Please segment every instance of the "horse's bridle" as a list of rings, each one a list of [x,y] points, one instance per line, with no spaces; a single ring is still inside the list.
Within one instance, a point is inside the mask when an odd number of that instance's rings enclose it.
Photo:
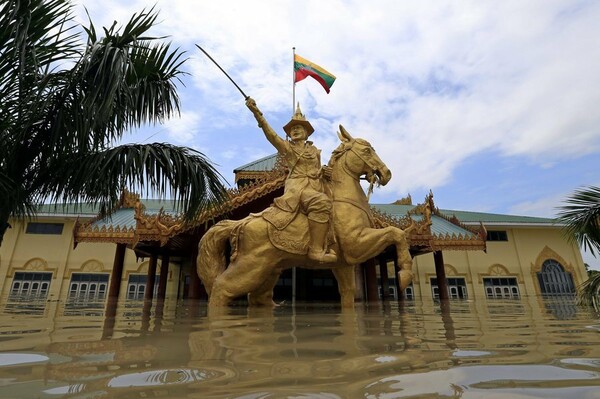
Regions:
[[[350,151],[352,152],[362,161],[371,169],[371,173],[375,173],[379,170],[379,166],[374,165],[373,159],[366,159],[354,148],[354,144],[357,140],[353,140],[352,144],[349,150]],[[369,145],[368,146],[372,152],[373,151],[375,150]]]
[[[374,184],[378,177],[376,172],[380,169],[374,164],[372,159],[366,159],[353,147],[357,140],[353,139],[346,143],[345,142],[344,148],[337,158],[339,161],[343,161],[340,168],[349,176],[354,178],[354,175],[347,169],[349,169],[346,158],[342,160],[342,156],[347,154],[349,151],[352,152],[372,170],[366,174],[372,178],[366,180],[368,180],[370,184],[367,196],[367,204],[370,194],[372,193]],[[348,203],[362,210],[367,216],[371,224],[373,224],[372,214],[361,204],[356,201],[345,198],[333,198],[333,202],[341,202]],[[372,152],[375,150],[369,145],[368,145]]]
[[[366,159],[354,148],[357,141],[353,138],[348,144],[350,145],[345,149],[344,153],[351,151],[355,155],[371,169],[370,171],[366,172],[367,176],[367,180],[369,183],[369,188],[367,194],[367,198],[369,199],[374,187],[375,183],[377,183],[379,179],[377,173],[379,170],[381,165],[375,165],[373,159]],[[344,164],[341,166],[345,173],[350,174],[347,169],[346,159],[344,159]],[[371,149],[370,150],[374,152],[374,150],[371,145],[367,143],[368,144],[363,144]]]
[[[376,176],[376,172],[378,172],[381,165],[375,165],[373,159],[365,159],[364,156],[359,153],[354,147],[354,146],[357,141],[353,139],[349,142],[344,144],[344,148],[338,158],[345,154],[349,151],[353,153],[363,162],[371,169],[367,174],[371,174]],[[344,159],[344,163],[342,164],[342,168],[344,172],[352,176],[348,170],[348,167],[346,159]],[[373,152],[374,150],[368,143],[364,145],[369,147]]]

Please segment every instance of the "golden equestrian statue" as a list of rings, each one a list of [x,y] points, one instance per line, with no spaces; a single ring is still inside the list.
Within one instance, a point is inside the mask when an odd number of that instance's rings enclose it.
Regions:
[[[246,103],[269,141],[286,161],[289,171],[283,195],[275,199],[273,205],[259,214],[253,214],[240,221],[224,220],[211,227],[200,241],[196,270],[209,295],[209,308],[225,306],[237,297],[247,294],[249,306],[273,306],[273,290],[283,270],[293,267],[332,270],[337,282],[343,308],[353,308],[355,293],[355,266],[378,255],[391,245],[395,245],[400,269],[398,275],[402,291],[413,281],[412,261],[404,230],[395,227],[375,228],[367,197],[360,184],[360,178],[365,175],[371,183],[388,184],[392,174],[367,141],[359,138],[355,139],[340,125],[339,137],[342,142],[332,154],[328,166],[320,167],[320,152],[307,138],[314,130],[298,107],[291,121],[283,127],[290,140],[279,137],[267,122],[252,98],[246,96]],[[230,263],[226,264],[225,252],[229,243],[231,250]]]

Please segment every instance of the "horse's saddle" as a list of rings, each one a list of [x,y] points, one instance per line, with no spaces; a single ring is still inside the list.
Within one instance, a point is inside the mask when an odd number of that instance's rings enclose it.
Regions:
[[[294,212],[290,212],[282,210],[274,206],[271,206],[256,216],[262,217],[267,223],[268,236],[273,246],[289,253],[303,255],[307,255],[310,236],[308,220],[305,214],[298,211]],[[328,245],[334,244],[334,237],[331,227],[328,234]]]

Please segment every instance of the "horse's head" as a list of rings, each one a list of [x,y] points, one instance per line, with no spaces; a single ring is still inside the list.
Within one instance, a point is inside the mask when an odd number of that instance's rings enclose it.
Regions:
[[[354,139],[341,124],[338,135],[342,143],[338,147],[333,153],[331,158],[329,164],[332,167],[343,158],[343,167],[349,172],[353,173],[358,177],[366,175],[368,180],[373,181],[374,176],[380,185],[385,185],[391,180],[391,172],[379,157],[369,142],[363,139],[358,138]]]

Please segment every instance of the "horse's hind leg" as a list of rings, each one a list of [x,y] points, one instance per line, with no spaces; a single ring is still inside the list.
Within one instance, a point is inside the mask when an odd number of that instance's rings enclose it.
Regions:
[[[253,291],[248,294],[248,301],[250,306],[258,306],[273,307],[277,305],[273,300],[273,290],[279,278],[279,273],[273,273],[266,278],[263,284]]]
[[[229,305],[233,299],[254,291],[270,276],[268,266],[260,266],[262,262],[255,262],[251,259],[245,260],[237,260],[231,263],[226,270],[215,279],[209,300],[209,307],[220,307]]]
[[[336,278],[341,299],[341,305],[343,309],[354,308],[355,285],[355,275],[353,266],[343,266],[343,267],[331,269],[333,273]]]
[[[227,286],[224,282],[220,282],[222,275],[216,278],[210,295],[208,304],[209,308],[218,307],[224,307],[230,304],[231,301],[236,297],[235,293],[231,290]]]

